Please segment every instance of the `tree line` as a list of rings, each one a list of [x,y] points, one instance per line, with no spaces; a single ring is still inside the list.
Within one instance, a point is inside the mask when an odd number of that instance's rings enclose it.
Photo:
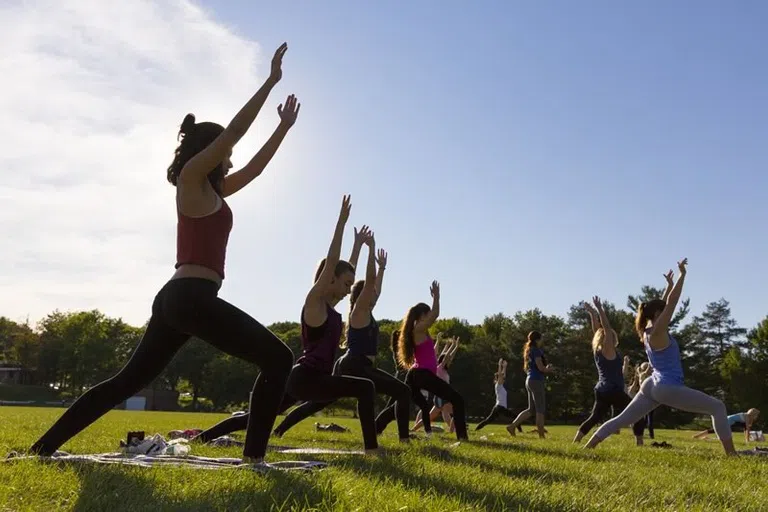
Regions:
[[[499,313],[487,316],[481,324],[473,325],[459,318],[440,319],[432,326],[432,333],[460,337],[461,344],[450,372],[452,385],[465,397],[469,417],[484,416],[494,404],[493,375],[500,357],[510,362],[506,384],[509,394],[509,406],[518,412],[527,404],[522,367],[522,352],[527,333],[534,329],[544,334],[546,357],[559,371],[547,379],[548,421],[576,423],[585,418],[592,403],[596,372],[590,347],[591,333],[588,316],[582,304],[574,304],[565,317],[543,314],[538,308],[509,315]],[[111,376],[125,364],[141,337],[144,327],[136,327],[93,310],[76,312],[54,311],[34,326],[0,317],[0,361],[20,365],[28,370],[30,383],[58,389],[63,398],[76,398],[87,388]],[[702,315],[690,317],[690,300],[682,300],[670,328],[680,344],[687,385],[724,399],[730,413],[753,407],[768,411],[768,316],[752,329],[742,328],[732,316],[728,301],[723,299],[706,304]],[[258,373],[258,368],[222,353],[200,340],[192,339],[177,354],[171,363],[151,385],[154,389],[175,390],[189,395],[189,408],[196,410],[227,411],[246,408],[249,392]],[[636,365],[647,358],[634,330],[634,315],[639,302],[661,297],[662,289],[644,286],[639,294],[628,296],[624,309],[610,303],[603,303],[620,341],[619,350]],[[386,371],[395,372],[389,340],[392,330],[398,327],[399,320],[381,320],[378,365]],[[268,327],[289,346],[297,358],[301,352],[299,322],[286,321],[273,324]],[[661,407],[657,416],[662,425],[673,426],[691,423],[694,415]],[[336,407],[352,409],[355,402],[343,399]]]

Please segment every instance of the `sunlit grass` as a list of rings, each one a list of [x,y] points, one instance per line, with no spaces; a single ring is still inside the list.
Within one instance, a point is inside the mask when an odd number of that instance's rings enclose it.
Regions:
[[[766,459],[751,457],[729,460],[722,456],[719,442],[693,441],[690,432],[656,431],[656,438],[673,444],[673,449],[635,448],[630,428],[605,442],[598,450],[588,452],[570,443],[575,427],[548,426],[550,437],[543,441],[528,433],[511,439],[501,426],[490,426],[478,433],[470,432],[471,441],[452,448],[455,437],[445,434],[403,445],[397,442],[394,423],[380,440],[388,455],[376,458],[353,455],[318,455],[311,458],[331,463],[326,470],[306,473],[276,472],[265,474],[235,470],[210,471],[164,467],[156,468],[47,464],[29,460],[0,464],[0,510],[155,510],[349,510],[372,511],[397,510],[536,510],[540,511],[571,510],[765,510],[768,500]],[[225,415],[204,414],[112,411],[62,448],[73,453],[113,452],[130,429],[163,434],[172,429],[210,426]],[[59,409],[1,407],[0,412],[0,453],[28,447],[63,410]],[[351,433],[315,433],[312,420],[306,420],[274,443],[296,447],[363,448],[358,421],[344,418],[332,420],[351,429]],[[240,448],[215,448],[193,445],[193,455],[239,457]],[[270,452],[269,461],[293,458]]]

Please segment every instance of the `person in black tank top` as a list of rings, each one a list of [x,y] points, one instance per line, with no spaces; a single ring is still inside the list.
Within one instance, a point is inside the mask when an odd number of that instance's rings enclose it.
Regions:
[[[621,413],[631,401],[625,389],[623,360],[617,349],[618,339],[616,332],[611,326],[607,315],[599,297],[593,297],[594,307],[587,303],[583,304],[590,318],[590,322],[593,332],[592,348],[596,367],[598,371],[598,382],[595,387],[594,392],[595,398],[591,414],[580,426],[572,442],[578,443],[612,408],[615,416]],[[633,431],[638,445],[643,445],[644,418],[633,425]]]
[[[372,233],[367,242],[369,250],[366,279],[354,284],[350,297],[350,306],[345,353],[334,365],[334,375],[342,375],[366,378],[373,382],[377,393],[389,396],[396,402],[396,415],[400,442],[409,442],[408,426],[410,398],[411,391],[408,386],[391,375],[374,366],[374,361],[378,351],[379,327],[372,313],[382,289],[383,276],[387,260],[387,253],[380,249],[377,259],[375,255],[375,241]],[[334,402],[335,401],[309,401],[294,409],[275,430],[275,435],[281,436],[297,423],[320,411]],[[378,262],[378,274],[375,268]]]
[[[321,261],[316,271],[314,285],[308,294],[301,312],[301,336],[303,351],[289,375],[284,399],[280,407],[280,414],[299,401],[334,401],[339,398],[353,397],[358,399],[358,412],[361,422],[366,452],[376,452],[378,448],[374,424],[374,384],[368,379],[332,374],[333,362],[343,329],[342,316],[332,307],[348,294],[354,279],[354,264],[339,259],[344,229],[351,209],[349,197],[345,196],[327,257]],[[216,438],[244,428],[247,424],[249,413],[228,418],[195,437],[195,441],[208,442]],[[356,261],[360,250],[360,244],[369,237],[365,225],[356,241],[351,259]]]

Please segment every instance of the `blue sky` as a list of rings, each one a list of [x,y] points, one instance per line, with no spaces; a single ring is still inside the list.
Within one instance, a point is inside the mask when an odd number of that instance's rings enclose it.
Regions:
[[[147,318],[152,297],[173,271],[175,222],[172,188],[163,181],[176,130],[185,112],[225,124],[265,78],[273,48],[288,41],[283,77],[253,129],[234,150],[234,165],[245,163],[278,122],[274,109],[291,92],[302,101],[301,116],[265,175],[230,201],[235,214],[223,296],[265,323],[297,319],[316,263],[327,252],[342,194],[352,193],[353,207],[343,253],[350,252],[353,225],[369,224],[390,256],[385,289],[377,307],[379,317],[398,318],[416,301],[428,301],[431,279],[442,282],[443,314],[480,322],[486,315],[538,307],[548,314],[565,314],[570,305],[596,294],[621,305],[644,284],[663,285],[662,273],[686,255],[691,260],[685,293],[697,315],[707,302],[727,298],[739,323],[750,328],[768,314],[768,276],[762,265],[768,258],[765,149],[768,94],[764,53],[768,4],[756,1],[590,2],[325,2],[277,3],[206,0],[201,16],[163,2],[121,5],[119,13],[91,6],[74,16],[52,3],[44,16],[65,18],[39,34],[58,51],[71,51],[73,63],[100,70],[104,88],[90,75],[75,71],[54,83],[38,65],[42,45],[20,29],[15,40],[10,28],[39,26],[43,18],[21,1],[12,2],[16,18],[6,14],[6,38],[29,51],[30,78],[40,88],[56,83],[56,93],[86,94],[96,118],[108,108],[116,124],[129,126],[117,146],[126,172],[105,173],[103,159],[81,162],[104,146],[103,140],[77,152],[66,176],[87,167],[113,188],[93,198],[92,183],[79,182],[80,195],[56,196],[81,215],[76,224],[60,225],[68,215],[44,216],[50,201],[37,191],[26,200],[41,217],[38,224],[20,215],[21,202],[7,208],[3,238],[16,241],[2,258],[7,272],[0,277],[2,315],[40,317],[55,306],[63,310],[95,307],[138,325]],[[28,152],[0,161],[10,173],[26,157],[23,177],[60,161],[73,142],[46,157],[29,141]],[[14,226],[45,230],[61,237],[76,235],[94,245],[87,251],[63,238],[53,248],[32,249],[46,234],[23,235]],[[41,89],[22,88],[1,107],[5,114],[42,96]],[[19,197],[19,190],[0,189],[7,202]],[[61,119],[77,110],[67,98]],[[89,37],[72,37],[72,23]],[[99,135],[107,136],[102,116]],[[74,248],[64,259],[62,246]]]
[[[391,258],[387,287],[379,306],[381,316],[400,316],[412,302],[428,299],[428,281],[439,278],[443,286],[444,312],[478,322],[489,313],[537,307],[548,313],[564,314],[570,304],[596,293],[621,304],[644,284],[663,285],[662,273],[685,255],[691,260],[686,291],[697,314],[706,302],[727,297],[739,322],[751,326],[768,314],[768,278],[760,263],[768,260],[765,145],[768,108],[764,54],[768,5],[759,3],[685,2],[480,2],[469,8],[465,2],[333,2],[292,4],[291,8],[242,2],[205,3],[220,20],[270,49],[285,39],[290,44],[282,87],[298,94],[304,104],[297,130],[309,167],[286,171],[303,183],[298,193],[279,184],[283,198],[304,215],[306,236],[290,231],[278,243],[283,250],[295,251],[297,234],[323,256],[341,193],[353,194],[352,223],[370,222]],[[287,264],[306,260],[305,254],[285,255]],[[298,273],[308,280],[312,269],[304,264]],[[290,143],[284,151],[300,151]]]

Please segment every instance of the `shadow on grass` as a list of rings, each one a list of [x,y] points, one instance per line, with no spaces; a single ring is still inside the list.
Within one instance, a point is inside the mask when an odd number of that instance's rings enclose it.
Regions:
[[[264,474],[253,473],[240,469],[178,471],[171,468],[157,468],[125,467],[82,464],[74,469],[81,481],[81,488],[73,507],[76,512],[129,510],[133,512],[162,510],[167,511],[239,510],[248,511],[286,510],[314,508],[330,509],[336,500],[330,485],[325,485],[312,475],[304,472],[290,472],[276,471]],[[221,471],[226,471],[232,475],[223,486],[221,479],[206,481],[206,476],[211,472],[221,477]],[[158,472],[166,473],[160,478]],[[169,476],[168,471],[175,473]]]
[[[470,440],[469,445],[498,450],[510,451],[522,453],[534,453],[536,454],[567,458],[577,460],[603,460],[605,457],[594,450],[587,450],[580,447],[572,450],[557,448],[545,448],[538,446],[533,446],[529,444],[496,442],[477,440]]]
[[[431,495],[442,495],[457,499],[469,507],[480,507],[490,510],[534,510],[546,512],[558,512],[569,509],[563,506],[542,503],[538,500],[531,500],[528,496],[512,493],[504,489],[469,485],[447,478],[424,474],[417,466],[411,466],[398,463],[398,459],[393,457],[385,457],[380,459],[367,461],[352,461],[344,467],[358,473],[361,478],[378,480],[385,485],[394,482],[399,482],[405,487],[426,496]],[[561,476],[533,468],[522,468],[516,476],[514,468],[505,468],[508,475],[547,481],[559,480]],[[472,465],[477,466],[479,461],[451,453],[452,454],[439,454],[444,460],[465,463],[469,460]],[[488,470],[499,471],[495,464],[487,464]],[[436,456],[442,449],[434,448]]]
[[[512,467],[503,464],[490,462],[479,458],[473,458],[461,453],[455,449],[447,449],[436,447],[426,447],[420,451],[434,460],[438,460],[465,465],[470,467],[474,467],[486,472],[495,472],[507,477],[524,479],[533,478],[539,481],[547,483],[562,482],[572,480],[573,478],[563,474],[550,471],[544,471],[529,467]]]

